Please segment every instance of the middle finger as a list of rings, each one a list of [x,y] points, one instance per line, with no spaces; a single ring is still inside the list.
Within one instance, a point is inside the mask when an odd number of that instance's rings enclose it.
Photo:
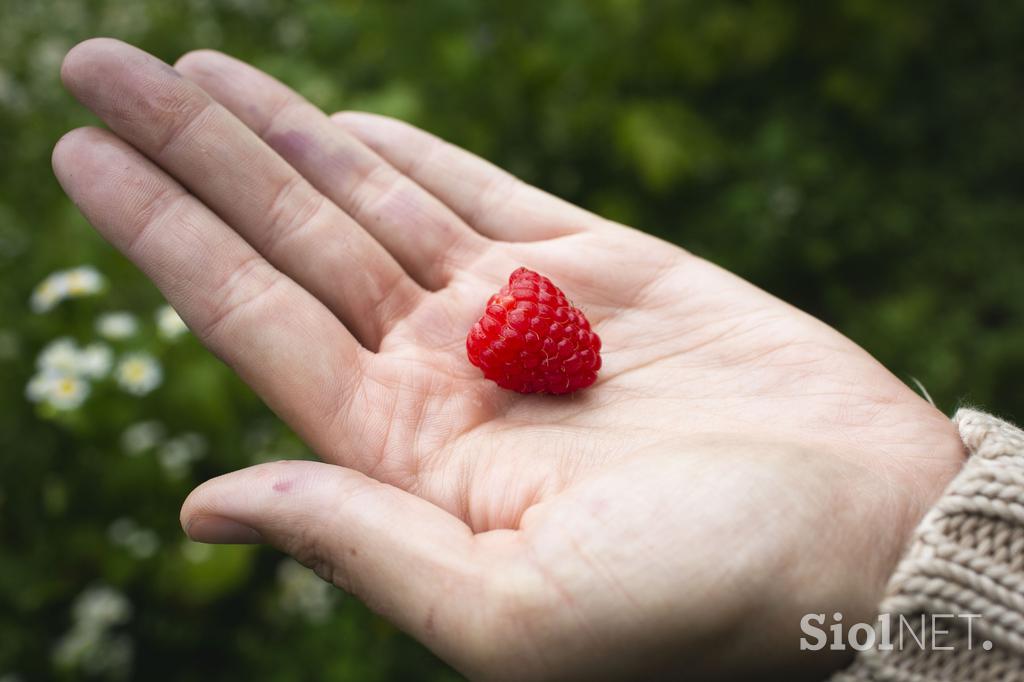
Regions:
[[[462,270],[474,263],[488,247],[489,241],[468,226],[440,200],[330,120],[327,115],[281,82],[245,63],[218,52],[203,50],[186,54],[175,64],[182,74],[200,86],[260,136],[322,192],[361,223],[417,281],[432,290],[442,289]]]

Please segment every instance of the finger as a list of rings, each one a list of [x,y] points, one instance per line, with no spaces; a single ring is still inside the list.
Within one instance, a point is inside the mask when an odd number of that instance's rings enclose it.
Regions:
[[[85,127],[66,134],[53,150],[53,164],[56,176],[67,193],[95,228],[151,278],[201,341],[234,368],[283,418],[319,452],[348,451],[361,444],[345,442],[345,428],[332,431],[323,428],[324,423],[343,427],[350,416],[345,407],[361,383],[364,351],[325,306],[274,268],[212,212],[135,149],[108,131]]]
[[[359,597],[377,612],[443,655],[464,638],[463,629],[471,626],[466,617],[455,613],[469,588],[478,578],[474,550],[474,537],[466,525],[448,513],[418,497],[346,468],[321,463],[295,460],[262,464],[211,479],[194,490],[182,505],[181,522],[190,538],[199,542],[222,543],[268,542],[313,569],[323,578]]]
[[[487,161],[402,121],[384,116],[360,112],[341,112],[331,116],[334,122],[375,151],[392,165],[445,203],[469,225],[488,237],[504,241],[533,241],[549,239],[601,227],[600,219],[588,212],[529,185]]]
[[[259,135],[325,195],[351,215],[383,245],[411,275],[429,289],[441,289],[458,270],[475,260],[488,244],[447,207],[352,136],[336,125],[319,109],[269,75],[224,54],[206,49],[184,55],[174,66],[187,78],[194,81]]]
[[[369,347],[375,348],[390,326],[413,306],[423,292],[380,245],[341,210],[322,195],[230,113],[216,103],[199,87],[184,79],[164,63],[132,46],[111,39],[93,39],[80,44],[67,53],[62,70],[62,79],[73,94],[110,125],[111,129],[169,172],[245,238],[274,265],[321,300]]]

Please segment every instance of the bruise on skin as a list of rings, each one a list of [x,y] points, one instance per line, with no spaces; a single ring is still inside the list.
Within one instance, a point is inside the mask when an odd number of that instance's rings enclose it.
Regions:
[[[290,479],[285,479],[283,480],[278,480],[273,484],[272,489],[277,492],[288,492],[292,488],[294,481]]]
[[[282,157],[287,159],[304,160],[314,146],[309,136],[298,130],[288,130],[280,133],[273,133],[267,136],[267,142],[273,148],[279,151]]]
[[[357,167],[356,162],[357,158],[350,144],[332,145],[325,145],[306,132],[298,129],[289,129],[282,132],[273,132],[266,134],[265,141],[284,158],[294,165],[299,164],[314,164],[324,169],[325,174],[334,179],[338,186],[345,186],[361,179],[369,169]]]
[[[428,611],[424,623],[424,629],[427,634],[432,633],[434,630],[435,607],[431,606]]]

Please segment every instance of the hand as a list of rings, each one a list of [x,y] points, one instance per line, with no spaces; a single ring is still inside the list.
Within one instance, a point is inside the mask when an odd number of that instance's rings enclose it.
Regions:
[[[699,677],[738,675],[747,670],[814,670],[837,663],[798,652],[799,618],[808,611],[843,611],[847,621],[869,619],[909,533],[962,462],[961,446],[952,425],[857,346],[825,325],[691,253],[576,208],[521,182],[478,158],[399,121],[357,112],[328,117],[272,78],[220,53],[190,52],[173,69],[123,42],[96,38],[72,49],[61,73],[68,88],[111,127],[73,130],[54,149],[54,168],[62,186],[99,231],[150,276],[204,344],[235,369],[324,460],[267,463],[210,480],[194,491],[182,508],[181,520],[191,538],[208,542],[268,541],[366,602],[471,677],[564,679],[687,673]],[[484,379],[465,357],[464,338],[488,298],[520,264],[547,274],[583,308],[604,341],[604,366],[594,387],[569,397],[511,394]]]

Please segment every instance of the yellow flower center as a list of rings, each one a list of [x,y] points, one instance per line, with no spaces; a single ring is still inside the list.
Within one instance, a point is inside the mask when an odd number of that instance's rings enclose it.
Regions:
[[[68,277],[68,291],[72,294],[83,294],[86,290],[85,282],[81,275],[73,274]]]

